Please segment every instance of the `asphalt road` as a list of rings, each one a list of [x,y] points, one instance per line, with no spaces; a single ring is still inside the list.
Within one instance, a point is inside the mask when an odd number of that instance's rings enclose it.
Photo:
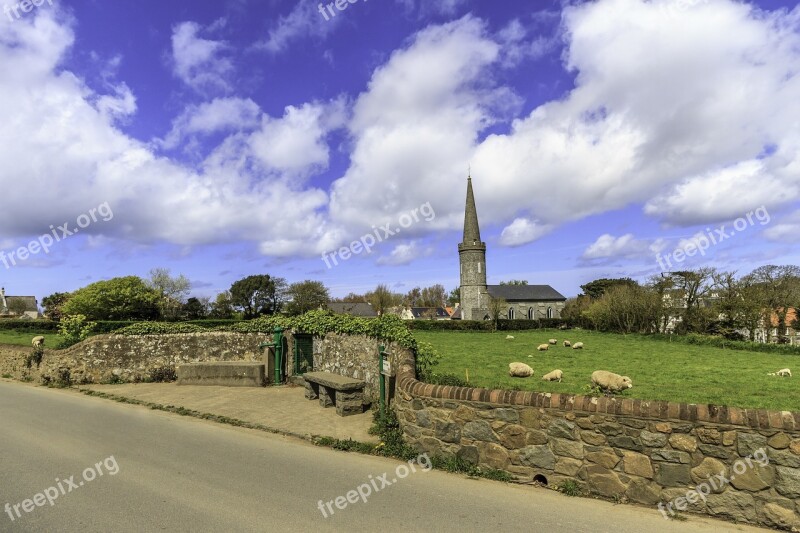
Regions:
[[[0,531],[70,532],[229,531],[458,531],[637,532],[762,531],[754,528],[690,516],[688,521],[667,521],[654,509],[565,496],[545,489],[510,485],[432,471],[398,469],[398,461],[317,448],[302,441],[217,424],[75,394],[0,381],[0,507]],[[347,494],[360,486],[367,499],[366,503],[355,493]]]

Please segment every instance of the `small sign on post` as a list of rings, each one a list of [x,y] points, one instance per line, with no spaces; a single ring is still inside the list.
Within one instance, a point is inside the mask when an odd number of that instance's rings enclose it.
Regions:
[[[393,376],[392,369],[391,361],[385,358],[382,362],[382,369],[381,374],[389,377]]]

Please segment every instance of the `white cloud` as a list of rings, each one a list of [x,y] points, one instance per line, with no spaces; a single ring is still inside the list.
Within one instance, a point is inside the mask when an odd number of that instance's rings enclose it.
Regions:
[[[175,148],[185,137],[193,135],[206,135],[219,132],[249,130],[258,126],[261,113],[260,107],[250,99],[227,97],[229,98],[218,98],[200,105],[191,105],[178,117],[173,122],[171,130],[160,144],[165,148],[170,149]]]
[[[538,221],[534,221],[524,218],[517,218],[509,225],[505,227],[502,231],[500,239],[500,243],[505,246],[520,246],[534,241],[549,232],[552,228],[539,225]]]
[[[393,249],[389,255],[380,257],[376,262],[379,265],[387,265],[396,266],[409,264],[424,254],[425,252],[416,240],[408,243],[399,244]]]
[[[285,51],[292,41],[308,36],[320,38],[324,37],[334,30],[344,14],[335,9],[336,15],[328,20],[320,13],[319,8],[320,3],[314,0],[300,0],[288,15],[281,16],[269,32],[268,38],[256,44],[256,47],[274,53]],[[346,3],[344,4],[352,9],[352,5]]]
[[[634,235],[629,233],[619,237],[615,237],[610,234],[606,234],[602,235],[583,252],[582,259],[586,260],[607,259],[636,258],[640,258],[653,252],[653,244],[643,240],[635,239]]]
[[[172,43],[172,54],[175,75],[192,88],[201,93],[212,91],[221,91],[226,92],[231,89],[230,76],[234,70],[231,59],[222,56],[228,48],[227,43],[202,38],[198,35],[202,29],[200,25],[194,22],[183,22],[173,28]]]
[[[800,213],[796,212],[772,224],[767,228],[763,232],[764,237],[773,242],[790,243],[795,243],[800,242]]]

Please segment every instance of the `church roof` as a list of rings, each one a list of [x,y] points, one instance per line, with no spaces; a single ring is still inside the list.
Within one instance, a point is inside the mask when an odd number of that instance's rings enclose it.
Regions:
[[[368,303],[356,302],[329,302],[326,307],[335,314],[344,314],[361,317],[376,317],[378,315],[374,308]]]
[[[566,297],[561,294],[549,285],[487,285],[488,291],[491,297],[496,298],[501,298],[507,301],[565,301]]]
[[[8,309],[2,309],[2,301],[0,301],[0,313],[7,313],[16,308],[14,304],[21,301],[25,306],[24,311],[27,312],[38,312],[38,306],[36,298],[33,296],[6,296],[5,299],[7,303]]]

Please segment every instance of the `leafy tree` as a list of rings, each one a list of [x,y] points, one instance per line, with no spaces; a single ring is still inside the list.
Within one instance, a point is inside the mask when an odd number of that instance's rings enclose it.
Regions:
[[[281,278],[274,278],[266,275],[252,275],[235,282],[231,287],[230,291],[233,307],[240,310],[244,313],[245,318],[252,318],[262,315],[271,315],[277,313],[285,300],[285,281]]]
[[[773,314],[777,317],[778,342],[785,342],[785,334],[787,314],[790,308],[800,306],[800,267],[793,265],[766,265],[756,269],[747,276],[749,282],[760,287],[760,292],[764,306],[764,311],[762,319],[767,333],[767,342],[771,333],[772,320]]]
[[[149,286],[160,293],[161,297],[159,304],[162,317],[166,319],[176,319],[180,313],[186,297],[191,289],[191,283],[188,278],[181,274],[173,278],[170,274],[170,269],[162,268],[154,268],[150,272]]]
[[[460,302],[460,288],[456,287],[455,289],[451,290],[448,294],[447,302],[448,306],[454,306]]]
[[[445,305],[447,298],[447,293],[444,287],[440,283],[432,286],[422,289],[421,294],[422,307],[441,307]]]
[[[610,287],[600,298],[591,301],[589,306],[583,314],[600,330],[617,332],[625,334],[634,332],[649,333],[657,331],[661,302],[658,293],[651,288],[627,284],[618,284]]]
[[[630,285],[628,286],[638,285],[637,282],[629,278],[601,278],[580,286],[584,294],[588,296],[593,300],[599,299],[611,287],[619,285]]]
[[[307,280],[302,282],[294,283],[289,286],[288,293],[290,300],[286,307],[288,315],[300,315],[312,310],[317,309],[326,304],[330,301],[329,291],[322,282]]]
[[[341,303],[368,303],[366,296],[362,294],[358,294],[351,292],[342,298],[332,298],[328,301],[334,302]]]
[[[379,315],[383,315],[392,307],[400,305],[404,299],[402,295],[391,292],[387,285],[383,284],[379,284],[376,289],[370,292],[365,295],[368,301]]]
[[[57,292],[42,299],[42,305],[44,309],[44,315],[51,320],[57,321],[60,320],[63,315],[62,310],[63,305],[67,302],[71,295],[70,293],[63,293]]]
[[[182,313],[187,320],[197,320],[206,318],[208,314],[208,299],[202,300],[196,297],[190,297],[183,306]]]
[[[511,280],[507,281],[501,281],[500,284],[502,286],[526,286],[529,284],[528,281],[524,280]]]
[[[663,278],[668,285],[665,302],[671,307],[671,315],[681,318],[676,327],[676,332],[681,333],[692,332],[705,333],[715,318],[712,308],[707,304],[713,292],[713,280],[717,270],[707,267],[695,270],[679,271],[664,274]]]
[[[419,307],[423,306],[421,302],[422,296],[422,291],[420,287],[415,287],[407,293],[405,297],[404,304],[409,307]]]
[[[210,317],[222,319],[229,319],[234,317],[234,308],[231,293],[228,291],[223,291],[216,296],[215,300],[211,305]]]
[[[62,308],[63,315],[84,315],[90,320],[152,320],[158,318],[160,313],[159,306],[161,294],[147,285],[142,279],[136,276],[126,276],[97,282],[75,291]]]
[[[96,325],[94,322],[88,322],[86,316],[82,315],[64,315],[58,326],[61,339],[61,347],[66,347],[71,346],[87,338],[92,332]]]

